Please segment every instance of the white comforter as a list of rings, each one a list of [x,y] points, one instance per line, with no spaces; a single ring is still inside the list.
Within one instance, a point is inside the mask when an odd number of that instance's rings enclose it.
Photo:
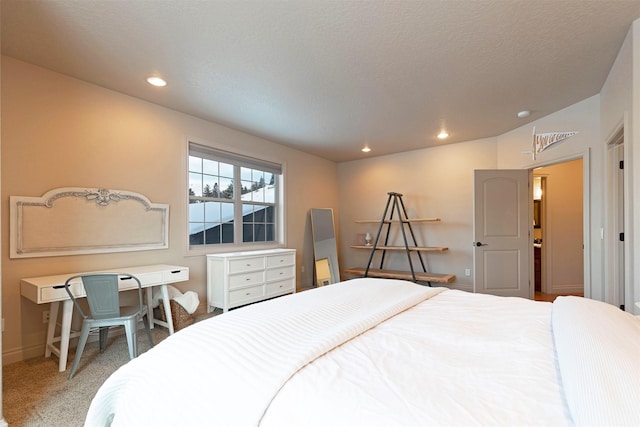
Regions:
[[[574,422],[565,402],[553,341],[550,303],[538,303],[516,298],[503,298],[420,286],[408,282],[377,279],[357,279],[241,308],[186,328],[118,370],[103,385],[92,402],[86,421],[87,426],[117,425],[190,426],[314,426],[533,425],[568,425]]]

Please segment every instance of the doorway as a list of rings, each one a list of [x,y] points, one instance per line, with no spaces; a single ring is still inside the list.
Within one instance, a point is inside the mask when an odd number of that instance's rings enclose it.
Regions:
[[[533,169],[534,191],[534,211],[532,215],[534,219],[533,239],[535,300],[551,301],[558,295],[584,295],[585,284],[584,203],[583,158],[577,159]]]

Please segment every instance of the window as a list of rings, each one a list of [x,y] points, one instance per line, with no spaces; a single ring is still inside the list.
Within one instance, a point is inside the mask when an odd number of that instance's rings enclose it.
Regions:
[[[189,143],[188,189],[189,197],[189,247],[201,247],[206,245],[266,243],[277,242],[278,230],[278,216],[279,185],[282,169],[280,165],[195,144]]]

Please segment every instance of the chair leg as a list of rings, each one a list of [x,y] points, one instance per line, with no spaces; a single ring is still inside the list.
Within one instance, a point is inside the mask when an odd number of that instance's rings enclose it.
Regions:
[[[99,345],[100,353],[103,353],[106,347],[106,343],[108,338],[109,327],[100,327],[99,332]]]
[[[136,318],[132,319],[132,320],[125,323],[125,331],[127,339],[129,351],[130,359],[134,359],[137,355],[137,325]]]
[[[81,333],[73,362],[68,378],[72,379],[79,365],[80,360],[90,332],[90,327],[87,322],[83,322]]]
[[[154,347],[153,337],[152,336],[150,328],[150,322],[148,316],[149,315],[143,315],[142,318],[149,340],[151,348],[152,347]]]

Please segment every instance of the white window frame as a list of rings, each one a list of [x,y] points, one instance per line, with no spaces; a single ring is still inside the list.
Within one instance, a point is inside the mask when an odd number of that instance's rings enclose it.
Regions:
[[[285,191],[285,173],[286,165],[282,162],[278,162],[271,159],[260,159],[246,154],[234,148],[206,142],[193,138],[187,138],[186,151],[185,191],[186,213],[186,238],[187,254],[194,255],[234,251],[267,249],[280,247],[284,246],[285,238],[285,213],[284,195]],[[205,244],[192,246],[190,242],[190,229],[189,206],[190,202],[189,187],[189,160],[194,146],[196,150],[206,151],[214,155],[219,155],[220,160],[224,157],[227,162],[257,169],[270,166],[274,169],[280,168],[280,173],[275,174],[277,182],[275,198],[275,240],[271,241],[249,242],[242,242],[242,209],[238,209],[242,204],[240,187],[241,183],[239,167],[234,168],[234,197],[233,202],[235,207],[234,232],[234,243]]]

